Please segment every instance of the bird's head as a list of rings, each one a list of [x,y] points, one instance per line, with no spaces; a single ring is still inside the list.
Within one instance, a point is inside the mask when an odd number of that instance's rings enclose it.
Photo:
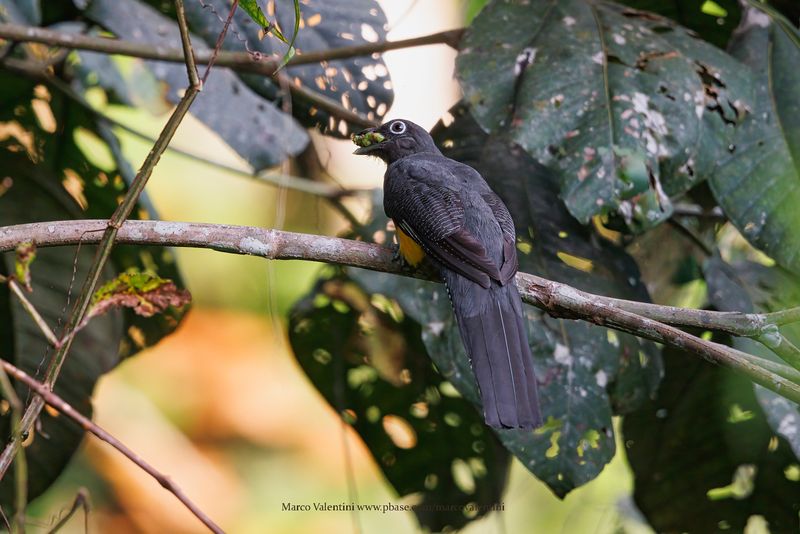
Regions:
[[[387,122],[379,127],[365,130],[353,136],[352,141],[360,147],[353,154],[362,155],[370,155],[378,157],[388,164],[404,157],[414,154],[428,152],[439,153],[431,137],[427,131],[418,125],[410,121],[402,119],[398,119]]]

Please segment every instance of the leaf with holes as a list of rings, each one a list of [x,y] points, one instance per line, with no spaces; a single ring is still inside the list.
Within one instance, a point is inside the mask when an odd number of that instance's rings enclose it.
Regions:
[[[759,77],[753,111],[742,126],[736,129],[730,152],[721,159],[710,180],[712,190],[724,212],[747,239],[788,269],[800,274],[800,212],[796,208],[800,203],[800,123],[797,119],[800,115],[800,69],[800,34],[783,18],[774,18],[753,7],[748,7],[743,22],[731,44],[731,53],[753,69]]]
[[[654,394],[661,374],[660,355],[653,344],[584,323],[551,319],[531,307],[526,307],[534,365],[542,388],[540,394],[546,425],[535,433],[510,430],[497,432],[502,442],[560,497],[594,478],[615,453],[611,412],[628,413]],[[438,124],[433,135],[446,155],[474,166],[508,205],[517,227],[520,270],[559,280],[591,291],[640,300],[648,300],[634,263],[619,248],[602,241],[571,217],[558,199],[553,176],[521,149],[498,136],[487,137],[462,105],[451,110],[450,125]],[[422,325],[423,340],[440,373],[456,387],[463,396],[479,406],[476,384],[443,286],[395,276],[352,269],[352,275],[370,291],[397,299],[406,313]],[[367,235],[385,230],[384,218],[377,217]]]
[[[372,120],[379,120],[386,114],[393,101],[392,82],[385,64],[379,57],[364,56],[331,60],[318,64],[288,66],[284,71],[292,82],[321,95]],[[376,0],[350,0],[334,3],[323,0],[303,1],[300,26],[295,42],[299,56],[303,53],[364,44],[386,40],[386,17]],[[243,13],[235,13],[230,28],[232,35],[223,44],[223,50],[256,52],[265,56],[284,56],[287,46],[276,39],[259,39],[259,26]],[[199,2],[189,2],[186,7],[191,28],[211,45],[215,42],[221,28],[220,16],[227,16],[229,5],[225,0],[204,0],[205,7]],[[349,124],[333,117],[300,96],[294,96],[291,113],[307,126],[320,128],[329,135],[346,137],[363,126]],[[292,27],[297,22],[293,1],[268,0],[266,4],[267,16],[276,20],[282,28]],[[279,91],[272,79],[262,76],[242,74],[241,79],[257,93],[269,99],[279,98]]]
[[[55,391],[84,415],[91,416],[91,395],[96,379],[119,363],[118,347],[123,335],[124,324],[120,313],[113,313],[90,323],[74,340],[70,356],[66,361]],[[13,183],[0,198],[0,226],[37,221],[67,219],[79,215],[80,210],[63,189],[23,155],[0,148],[0,166],[12,177]],[[32,442],[27,448],[29,497],[38,496],[55,480],[77,448],[83,436],[83,430],[66,418],[47,411],[40,417],[41,429],[36,431]],[[52,329],[63,323],[69,307],[66,300],[71,285],[73,265],[76,259],[74,247],[38,249],[36,260],[31,267],[33,293],[26,295]],[[0,350],[9,360],[29,374],[36,377],[53,352],[32,319],[8,290],[6,285],[0,288]],[[94,251],[84,246],[77,256],[75,286],[71,288],[74,299],[93,259]],[[12,469],[0,484],[0,502],[5,507],[14,507],[14,477]],[[13,267],[13,253],[0,254],[0,271],[7,275]],[[6,413],[0,420],[0,431],[4,442],[10,431],[10,418]],[[27,398],[26,390],[19,386],[18,392],[22,399]],[[114,275],[110,266],[103,271],[106,278]]]
[[[0,123],[5,121],[20,128],[20,137],[27,142],[23,143],[13,137],[6,141],[6,148],[13,151],[27,151],[56,187],[65,187],[81,207],[83,212],[75,217],[104,219],[109,217],[117,207],[119,197],[133,178],[133,171],[128,162],[123,159],[117,139],[107,126],[98,123],[92,114],[81,105],[59,93],[51,93],[45,88],[18,77],[7,78],[4,85],[0,86],[0,101],[10,103],[0,109]],[[132,268],[151,271],[182,286],[181,276],[175,263],[174,254],[168,247],[117,245],[113,249],[111,258],[119,272]],[[139,317],[129,310],[125,310],[125,320],[128,328],[120,348],[123,357],[155,343],[175,329],[184,314],[176,309],[150,319]],[[140,208],[133,212],[131,218],[158,218],[145,193],[140,198]]]
[[[0,196],[0,226],[30,222],[79,218],[108,218],[126,189],[109,145],[102,143],[103,134],[85,109],[58,93],[52,94],[44,87],[2,72],[4,82],[0,87],[0,100],[8,105],[0,106],[0,127],[12,134],[0,141],[0,166],[6,176]],[[77,335],[55,391],[86,416],[91,414],[90,396],[96,380],[135,350],[155,343],[174,329],[183,315],[178,309],[151,319],[140,318],[127,310],[124,314],[116,311],[94,319]],[[33,292],[29,297],[50,326],[58,332],[58,326],[63,324],[94,256],[94,249],[83,246],[77,256],[74,247],[39,248],[36,260],[30,267]],[[83,431],[65,418],[42,414],[42,433],[36,432],[32,444],[27,447],[30,497],[41,494],[57,477],[81,442]],[[19,303],[4,286],[0,290],[0,351],[31,375],[36,376],[49,355],[46,341]],[[181,279],[169,251],[156,247],[116,246],[102,277],[109,278],[130,267],[148,268],[177,281]],[[11,506],[14,492],[13,477],[7,476],[0,485],[0,504]],[[13,270],[14,254],[6,253],[0,256],[0,270],[7,273]],[[0,421],[0,436],[9,434],[9,418],[7,413]]]
[[[777,267],[771,268],[747,261],[730,266],[717,256],[707,262],[704,268],[710,303],[720,311],[730,311],[766,313],[789,309],[800,305],[800,279]],[[754,385],[756,396],[771,428],[789,442],[796,456],[800,459],[800,407],[787,399],[759,385]],[[732,345],[740,350],[774,361],[783,363],[773,352],[760,343],[748,338],[734,338]],[[779,333],[796,346],[800,345],[800,324],[783,325],[773,336]]]
[[[724,368],[715,366],[697,357],[671,349],[665,349],[665,376],[656,399],[640,411],[626,416],[622,423],[628,459],[634,474],[634,501],[656,532],[744,532],[751,515],[763,515],[771,532],[789,532],[796,530],[800,503],[798,499],[797,460],[784,440],[773,435],[755,398],[751,381]]]
[[[228,144],[257,169],[276,165],[303,150],[308,142],[308,135],[292,117],[283,113],[270,101],[260,96],[250,89],[229,69],[217,68],[204,86],[202,93],[192,105],[191,113],[222,137]],[[154,45],[161,45],[179,48],[180,44],[179,30],[175,22],[165,17],[149,6],[137,0],[94,0],[85,11],[86,16],[122,38]],[[176,104],[188,84],[186,68],[183,64],[147,61],[156,78],[168,84],[169,89],[165,98]],[[196,51],[208,50],[200,38],[195,37],[192,42]],[[201,8],[196,1],[186,6],[195,5]]]
[[[709,175],[735,127],[752,106],[752,82],[749,70],[716,47],[696,38],[669,19],[606,2],[583,0],[532,0],[528,2],[496,0],[479,14],[463,40],[456,71],[467,100],[479,124],[489,132],[506,134],[544,164],[559,172],[561,195],[572,215],[585,224],[594,214],[619,211],[633,229],[647,229],[666,219],[672,212],[670,197],[684,193]]]
[[[331,405],[360,435],[389,482],[401,496],[421,494],[420,507],[414,509],[421,526],[435,532],[456,529],[481,516],[498,503],[507,479],[509,455],[483,423],[481,417],[434,369],[420,339],[419,325],[402,314],[395,303],[378,295],[369,295],[347,277],[322,278],[308,296],[296,304],[291,314],[289,336],[296,358],[313,383]],[[436,506],[458,507],[454,510],[436,510]]]

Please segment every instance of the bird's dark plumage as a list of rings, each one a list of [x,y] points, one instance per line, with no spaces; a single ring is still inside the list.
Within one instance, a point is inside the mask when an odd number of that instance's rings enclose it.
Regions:
[[[513,220],[505,205],[475,169],[441,155],[427,131],[407,120],[393,120],[376,129],[365,131],[354,139],[361,147],[354,153],[378,156],[387,163],[384,185],[384,209],[399,230],[422,248],[440,267],[480,391],[487,424],[499,428],[534,428],[541,425],[537,386],[520,297],[512,280],[518,268]]]

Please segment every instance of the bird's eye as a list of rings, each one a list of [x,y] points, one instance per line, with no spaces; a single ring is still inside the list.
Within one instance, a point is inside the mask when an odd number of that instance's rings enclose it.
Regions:
[[[406,130],[406,126],[404,122],[400,121],[394,121],[390,126],[390,131],[395,134],[401,134],[405,132]]]

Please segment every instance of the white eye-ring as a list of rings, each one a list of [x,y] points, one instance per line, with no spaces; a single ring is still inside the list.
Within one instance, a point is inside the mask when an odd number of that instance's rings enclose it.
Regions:
[[[391,133],[396,134],[401,134],[405,132],[406,130],[406,124],[402,121],[395,121],[390,125],[389,129]]]

